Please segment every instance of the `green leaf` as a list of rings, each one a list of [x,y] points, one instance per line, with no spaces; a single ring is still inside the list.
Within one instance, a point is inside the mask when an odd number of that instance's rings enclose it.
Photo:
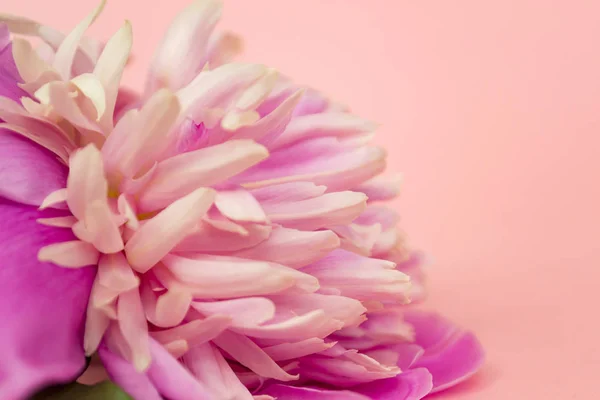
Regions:
[[[53,386],[42,391],[30,398],[30,400],[71,400],[75,399],[82,400],[132,400],[132,398],[116,385],[109,381],[105,381],[98,384],[91,386],[75,383],[64,385]]]

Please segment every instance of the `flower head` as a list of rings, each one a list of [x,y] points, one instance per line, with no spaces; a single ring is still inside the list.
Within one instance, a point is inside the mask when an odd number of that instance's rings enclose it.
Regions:
[[[104,1],[67,36],[24,18],[0,16],[14,33],[36,35],[49,45],[40,51],[21,38],[12,39],[15,76],[0,97],[0,115],[8,129],[56,156],[56,168],[68,169],[68,177],[51,191],[24,192],[20,202],[55,211],[39,219],[40,228],[68,232],[69,239],[41,246],[37,259],[70,270],[97,266],[86,312],[83,346],[87,355],[98,353],[110,377],[136,398],[268,399],[325,398],[333,394],[357,399],[418,398],[458,382],[477,370],[482,354],[474,337],[435,317],[407,311],[403,305],[422,294],[421,256],[409,250],[397,229],[397,214],[379,203],[398,194],[394,181],[380,176],[385,167],[385,151],[369,143],[375,126],[309,88],[299,87],[263,65],[230,62],[240,48],[240,40],[230,34],[212,33],[222,9],[219,1],[198,0],[176,17],[154,56],[144,94],[136,97],[120,88],[120,80],[131,50],[132,30],[128,21],[104,46],[83,37],[103,8]]]

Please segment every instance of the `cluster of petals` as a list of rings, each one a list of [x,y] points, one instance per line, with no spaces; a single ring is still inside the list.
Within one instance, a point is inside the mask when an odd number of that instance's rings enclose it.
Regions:
[[[29,275],[63,280],[61,300],[78,290],[75,311],[63,303],[69,338],[61,349],[76,343],[68,357],[54,353],[55,365],[64,359],[66,376],[76,374],[84,355],[94,356],[93,364],[137,399],[291,400],[298,399],[418,399],[468,378],[482,364],[482,350],[474,337],[443,319],[405,306],[423,296],[422,256],[410,250],[398,230],[396,213],[381,203],[398,195],[398,179],[383,176],[386,152],[370,143],[375,126],[309,88],[298,86],[264,65],[232,62],[242,43],[231,33],[213,32],[221,13],[220,1],[197,0],[176,17],[155,54],[142,95],[122,87],[121,79],[132,49],[132,28],[128,21],[104,44],[83,36],[104,8],[104,1],[67,35],[25,18],[0,14],[0,141],[2,147],[0,215],[22,215],[21,222],[3,221],[2,244],[30,235],[32,244],[14,255],[15,262],[31,264]],[[45,382],[69,379],[51,372],[43,360],[25,360],[39,372],[32,384],[18,371],[0,383],[0,387],[17,397]],[[44,43],[35,49],[26,38],[34,36]],[[6,276],[14,279],[20,273],[15,267]],[[25,263],[23,251],[35,252]],[[62,323],[48,317],[47,326]]]

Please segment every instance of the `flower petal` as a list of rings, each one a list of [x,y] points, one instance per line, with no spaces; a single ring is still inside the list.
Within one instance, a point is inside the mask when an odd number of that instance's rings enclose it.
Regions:
[[[209,343],[193,347],[183,358],[183,363],[189,368],[192,373],[207,389],[215,399],[246,400],[253,400],[252,395],[244,385],[240,381],[219,350]]]
[[[177,198],[187,194],[196,189],[202,187],[211,186],[217,183],[222,182],[256,164],[268,156],[268,151],[264,147],[249,140],[234,140],[221,144],[185,153],[168,159],[159,163],[152,178],[140,196],[139,204],[142,210],[154,210],[165,206]]]
[[[10,38],[8,29],[6,25],[0,23],[0,95],[11,99],[17,101],[22,97],[28,94],[17,85],[22,82],[22,80],[17,69],[15,62],[12,55],[12,46],[10,43]]]
[[[373,400],[373,398],[365,396],[350,390],[333,390],[309,387],[304,386],[300,387],[278,384],[268,386],[266,389],[261,390],[261,393],[270,395],[280,400]]]
[[[164,36],[162,41],[155,53],[151,65],[147,87],[147,93],[151,93],[160,88],[168,88],[172,90],[178,90],[193,80],[203,67],[206,60],[206,52],[211,32],[221,16],[222,5],[220,1],[212,0],[196,0],[178,15],[175,18]]]
[[[147,101],[140,110],[131,110],[121,118],[102,147],[102,153],[107,173],[132,178],[141,173],[145,173],[163,154],[170,147],[172,139],[168,134],[179,114],[180,107],[176,97],[168,90],[164,89],[155,93]]]
[[[0,199],[0,252],[3,261],[0,267],[0,291],[4,294],[0,303],[0,316],[3,322],[0,331],[0,392],[4,398],[11,399],[27,398],[38,387],[53,383],[70,381],[83,371],[85,360],[82,342],[82,332],[86,306],[95,272],[94,268],[67,269],[39,261],[36,256],[40,248],[54,243],[72,240],[73,236],[69,229],[49,227],[36,223],[37,218],[51,218],[65,216],[64,212],[49,210],[41,212],[32,207],[20,205]]]
[[[0,127],[0,196],[20,203],[39,206],[47,195],[66,186],[67,168],[63,165],[47,150],[29,140]]]
[[[419,312],[406,312],[405,320],[414,326],[416,335],[416,343],[424,348],[425,352],[414,364],[414,368],[425,367],[433,375],[433,392],[443,390],[464,381],[477,372],[484,362],[484,353],[481,345],[473,334],[469,332],[462,331],[445,319],[434,314]]]
[[[320,231],[304,231],[280,227],[273,230],[267,240],[245,250],[241,250],[234,253],[239,257],[272,262],[284,265],[293,268],[299,268],[309,264],[320,259],[339,246],[340,242],[338,237],[334,232],[326,230]]]
[[[151,338],[149,342],[152,362],[146,373],[138,373],[133,366],[121,357],[115,354],[103,344],[99,349],[99,355],[111,379],[135,399],[152,400],[162,400],[163,396],[167,398],[181,400],[213,400],[213,398],[202,385],[199,381],[194,378],[185,367],[180,364],[163,346]]]
[[[107,133],[113,128],[113,118],[119,90],[119,85],[123,71],[128,60],[132,45],[132,30],[130,21],[126,21],[122,28],[110,38],[105,47],[97,62],[93,73],[101,83],[104,89],[105,95],[105,111],[100,117],[100,124]]]
[[[283,381],[289,381],[298,379],[298,376],[291,375],[284,370],[278,365],[258,346],[251,340],[245,336],[228,331],[226,331],[212,341],[218,346],[240,363],[261,376],[276,379]]]
[[[404,372],[393,378],[375,381],[371,383],[361,385],[354,388],[357,392],[367,395],[371,400],[419,400],[431,393],[432,384],[431,375],[425,368],[420,368]]]
[[[174,202],[154,217],[149,220],[135,232],[125,246],[125,251],[130,265],[139,272],[146,272],[151,268],[167,254],[184,238],[191,233],[202,217],[213,203],[215,193],[212,189],[201,188]]]
[[[73,62],[81,41],[85,32],[101,12],[105,4],[105,0],[101,0],[99,5],[87,16],[76,27],[62,42],[55,55],[53,66],[55,69],[65,81],[70,79]]]

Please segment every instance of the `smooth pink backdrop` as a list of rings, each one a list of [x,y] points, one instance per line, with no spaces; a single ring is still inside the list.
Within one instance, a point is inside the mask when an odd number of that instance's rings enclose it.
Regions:
[[[351,106],[359,114],[382,123],[378,141],[390,149],[390,169],[404,172],[405,191],[398,205],[412,243],[431,253],[431,298],[428,304],[477,332],[488,351],[487,366],[473,381],[435,399],[591,399],[597,397],[597,374],[600,369],[600,332],[598,319],[600,262],[600,3],[593,1],[521,1],[303,0],[227,0],[223,27],[233,29],[247,38],[246,59],[270,64],[301,82],[317,87]],[[91,32],[104,39],[128,17],[134,26],[136,62],[126,76],[132,86],[140,86],[145,65],[168,22],[188,1],[112,0]],[[1,11],[24,14],[68,31],[96,4],[96,0],[2,0]]]

